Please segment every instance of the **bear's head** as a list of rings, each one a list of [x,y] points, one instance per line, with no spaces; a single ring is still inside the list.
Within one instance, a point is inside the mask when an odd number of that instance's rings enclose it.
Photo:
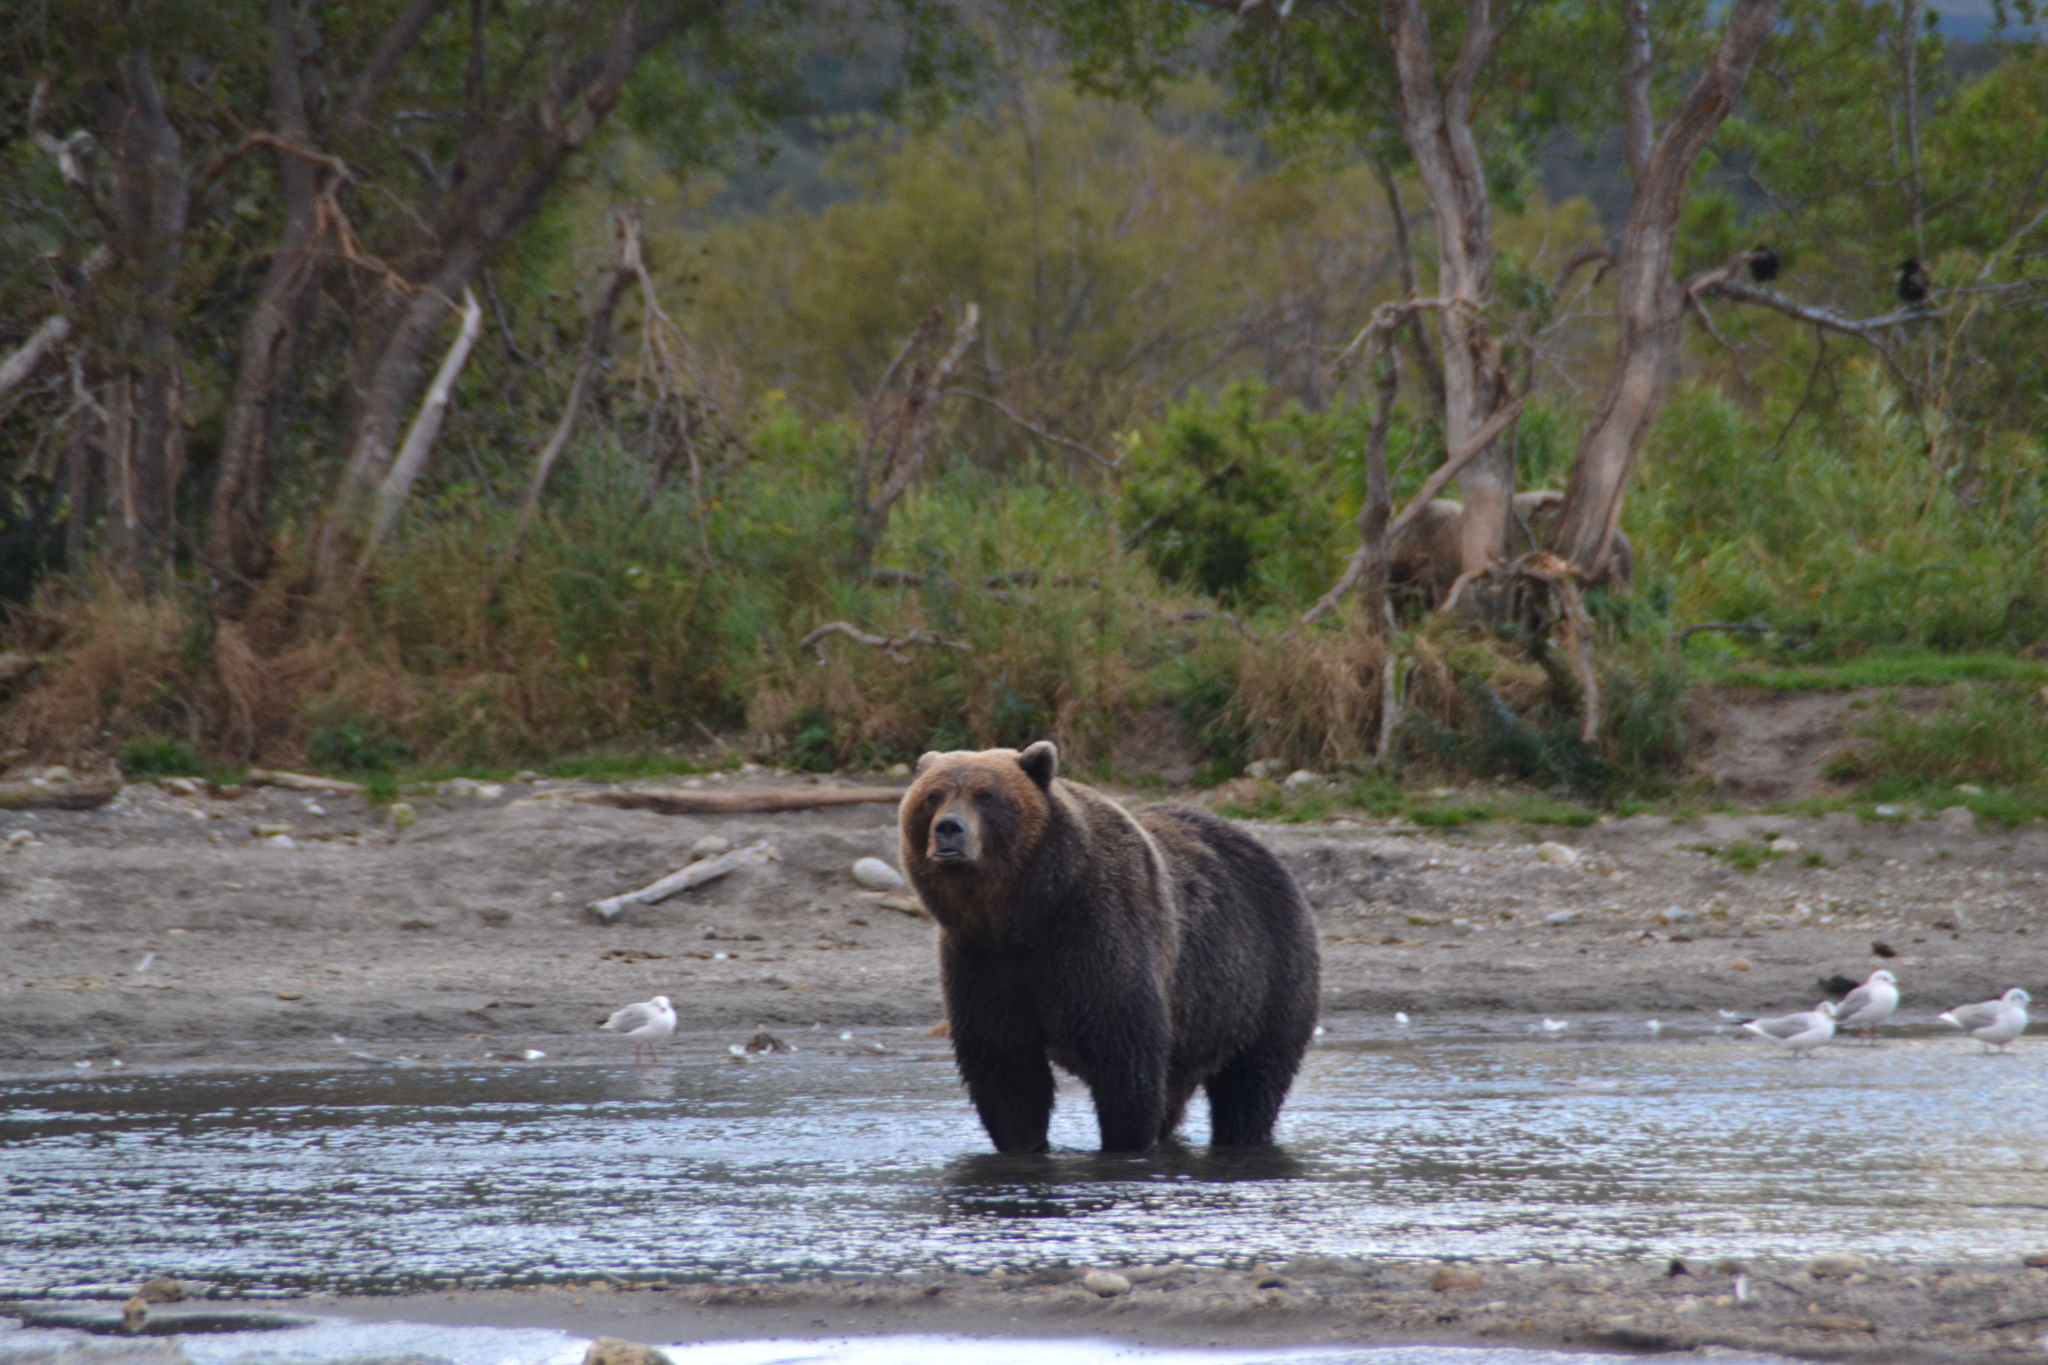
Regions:
[[[916,780],[902,799],[900,821],[906,866],[948,878],[967,878],[1021,866],[1038,844],[1051,814],[1051,787],[1057,775],[1058,753],[1051,741],[1040,741],[1021,751],[1006,749],[926,753],[918,762]]]

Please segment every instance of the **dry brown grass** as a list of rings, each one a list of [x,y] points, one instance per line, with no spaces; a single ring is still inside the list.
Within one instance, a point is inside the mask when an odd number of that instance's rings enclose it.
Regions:
[[[1235,707],[1258,755],[1324,771],[1370,762],[1378,742],[1385,643],[1354,629],[1338,631],[1290,631],[1257,641],[1243,650]]]

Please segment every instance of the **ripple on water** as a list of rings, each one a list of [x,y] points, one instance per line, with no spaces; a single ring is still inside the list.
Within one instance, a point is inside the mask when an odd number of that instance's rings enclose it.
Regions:
[[[1530,1043],[1321,1046],[1310,1055],[1273,1152],[1231,1153],[1192,1147],[1135,1159],[1071,1150],[1040,1158],[993,1157],[948,1067],[914,1056],[858,1059],[807,1053],[754,1066],[444,1068],[260,1075],[168,1074],[0,1085],[0,1244],[9,1248],[0,1280],[27,1290],[175,1274],[245,1287],[377,1290],[614,1275],[643,1278],[1186,1259],[1212,1263],[1299,1254],[1573,1260],[1635,1255],[1803,1255],[1838,1246],[1921,1259],[2005,1256],[2036,1248],[2048,1158],[2048,1094],[2034,1056],[1982,1059],[1936,1041],[1842,1050],[1802,1065],[1733,1043]],[[1054,1142],[1081,1150],[1094,1139],[1086,1095],[1064,1086]]]

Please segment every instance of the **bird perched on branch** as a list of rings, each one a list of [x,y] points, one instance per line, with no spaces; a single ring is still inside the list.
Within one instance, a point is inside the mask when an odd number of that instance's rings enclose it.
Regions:
[[[1751,279],[1758,283],[1767,283],[1777,278],[1782,266],[1782,261],[1779,255],[1769,244],[1759,243],[1748,254],[1747,268]]]
[[[674,1034],[677,1018],[666,995],[657,995],[647,1002],[632,1004],[622,1008],[600,1023],[598,1027],[635,1040],[634,1062],[638,1065],[643,1045],[650,1061],[659,1061],[654,1047],[656,1040]]]
[[[1914,258],[1907,258],[1899,264],[1896,291],[1898,299],[1908,304],[1920,304],[1929,297],[1932,283],[1931,276],[1922,263]]]

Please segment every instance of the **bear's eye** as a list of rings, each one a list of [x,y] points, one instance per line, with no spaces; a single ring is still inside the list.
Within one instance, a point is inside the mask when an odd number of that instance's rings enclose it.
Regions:
[[[943,795],[940,791],[932,790],[924,799],[923,805],[929,809],[936,808],[942,801]]]
[[[977,805],[986,806],[993,804],[995,800],[995,796],[993,792],[986,790],[975,792],[974,799]]]

